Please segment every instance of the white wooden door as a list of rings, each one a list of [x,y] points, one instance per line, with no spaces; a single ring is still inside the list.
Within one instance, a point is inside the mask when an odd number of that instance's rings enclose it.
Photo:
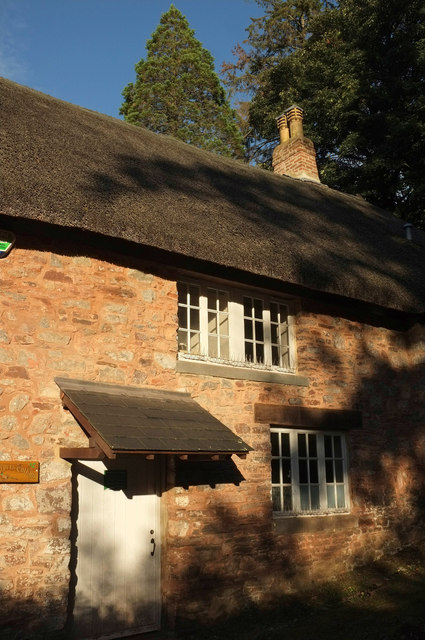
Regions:
[[[76,540],[76,570],[75,601],[73,621],[74,635],[77,640],[117,638],[160,629],[160,556],[159,499],[156,494],[154,463],[139,456],[128,456],[113,461],[97,462],[80,461],[74,466],[77,477],[78,505]]]

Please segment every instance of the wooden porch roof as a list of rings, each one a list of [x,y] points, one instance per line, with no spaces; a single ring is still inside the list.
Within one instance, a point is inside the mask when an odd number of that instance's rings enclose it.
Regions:
[[[243,456],[253,449],[221,422],[200,406],[189,394],[171,391],[156,390],[62,378],[56,378],[55,381],[61,390],[63,403],[71,412],[92,439],[91,445],[84,449],[61,449],[61,456],[65,458],[84,458],[94,459],[105,456],[113,459],[117,453],[173,454],[186,455],[190,454],[216,456],[237,454]]]

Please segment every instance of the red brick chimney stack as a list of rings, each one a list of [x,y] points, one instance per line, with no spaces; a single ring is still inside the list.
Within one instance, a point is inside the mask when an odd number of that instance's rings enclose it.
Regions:
[[[317,167],[315,149],[312,141],[304,137],[302,121],[303,119],[303,113],[302,109],[294,105],[280,115],[277,119],[277,124],[280,136],[280,144],[274,149],[272,161],[274,172],[280,175],[286,175],[292,177],[316,182],[320,182]]]

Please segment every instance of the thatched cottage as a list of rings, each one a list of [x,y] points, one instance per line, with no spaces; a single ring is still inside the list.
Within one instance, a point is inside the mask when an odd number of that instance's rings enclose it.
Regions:
[[[253,603],[261,607],[289,590],[298,589],[413,542],[422,535],[425,439],[425,233],[404,228],[404,222],[358,198],[331,190],[318,181],[312,144],[303,137],[300,111],[294,107],[280,117],[281,141],[275,153],[275,174],[220,157],[2,80],[0,84],[0,440],[0,573],[2,638],[116,638],[158,629],[200,625],[235,614]]]

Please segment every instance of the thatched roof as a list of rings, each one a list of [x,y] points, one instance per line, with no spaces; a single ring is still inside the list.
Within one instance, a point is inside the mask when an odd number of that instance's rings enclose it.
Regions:
[[[358,198],[334,191],[325,186],[280,176],[202,151],[173,139],[61,101],[5,80],[0,80],[0,160],[1,164],[0,213],[89,231],[129,241],[288,283],[416,314],[425,310],[425,234],[415,229],[413,242],[405,240],[402,221]]]

